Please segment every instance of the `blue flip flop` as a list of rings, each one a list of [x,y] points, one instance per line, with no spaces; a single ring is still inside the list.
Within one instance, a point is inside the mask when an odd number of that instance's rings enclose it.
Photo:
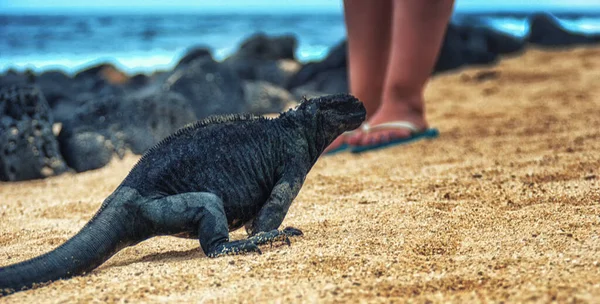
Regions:
[[[371,127],[366,123],[362,125],[362,132],[366,133],[381,130],[408,129],[412,132],[410,137],[397,139],[387,142],[372,145],[360,146],[350,146],[349,148],[351,153],[361,153],[389,147],[408,143],[423,139],[432,139],[439,136],[439,131],[435,128],[429,128],[424,130],[420,130],[412,123],[404,121],[396,121],[392,122],[384,123]]]
[[[344,143],[337,148],[329,151],[323,154],[324,155],[332,155],[343,152],[349,149],[350,147],[351,146],[346,143]]]

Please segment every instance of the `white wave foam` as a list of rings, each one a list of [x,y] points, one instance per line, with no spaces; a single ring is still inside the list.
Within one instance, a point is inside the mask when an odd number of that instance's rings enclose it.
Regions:
[[[75,73],[83,68],[102,63],[110,63],[122,70],[130,74],[152,72],[156,70],[167,69],[171,68],[175,65],[178,58],[172,55],[147,53],[135,54],[125,54],[90,54],[80,55],[50,54],[10,57],[0,57],[0,71],[5,71],[12,68],[20,71],[28,69],[38,72],[54,69],[61,70],[71,74]]]
[[[10,69],[21,71],[29,69],[36,72],[41,72],[51,70],[60,70],[69,74],[73,74],[85,68],[102,63],[111,63],[121,70],[129,74],[146,73],[150,73],[160,70],[165,70],[172,69],[183,55],[185,54],[185,50],[179,50],[174,54],[156,52],[101,54],[70,55],[60,54],[45,54],[25,56],[4,57],[0,57],[0,74]],[[314,46],[300,47],[297,53],[298,59],[301,61],[317,60],[322,58],[327,54],[329,47],[324,45],[320,46]],[[216,60],[222,60],[234,52],[236,48],[232,47],[215,50],[213,54]]]

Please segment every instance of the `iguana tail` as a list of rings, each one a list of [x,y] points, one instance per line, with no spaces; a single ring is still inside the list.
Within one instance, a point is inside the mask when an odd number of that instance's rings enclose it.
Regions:
[[[135,222],[130,213],[116,208],[107,207],[101,209],[77,234],[56,249],[32,259],[4,267],[0,267],[0,296],[31,288],[39,284],[83,274],[92,270],[107,260],[118,251],[127,246],[133,244],[134,235],[132,231]]]

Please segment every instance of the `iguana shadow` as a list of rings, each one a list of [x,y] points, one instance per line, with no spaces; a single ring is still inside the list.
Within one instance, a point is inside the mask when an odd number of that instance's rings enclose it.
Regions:
[[[199,247],[183,251],[172,251],[153,253],[140,257],[134,257],[125,259],[114,263],[110,263],[103,267],[99,268],[99,269],[103,268],[108,269],[108,268],[128,266],[129,265],[138,263],[159,261],[164,262],[180,261],[184,261],[194,259],[206,258],[206,256]]]

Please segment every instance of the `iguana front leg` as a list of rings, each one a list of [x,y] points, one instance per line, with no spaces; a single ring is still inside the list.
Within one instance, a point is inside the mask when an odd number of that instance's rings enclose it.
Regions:
[[[292,227],[288,227],[280,231],[278,229],[285,217],[293,201],[299,192],[304,181],[304,176],[300,177],[284,177],[280,179],[273,189],[269,198],[263,206],[256,217],[246,226],[246,230],[250,236],[249,239],[254,241],[257,245],[261,245],[267,243],[280,239],[289,244],[288,236],[295,236],[302,235],[302,231]]]

